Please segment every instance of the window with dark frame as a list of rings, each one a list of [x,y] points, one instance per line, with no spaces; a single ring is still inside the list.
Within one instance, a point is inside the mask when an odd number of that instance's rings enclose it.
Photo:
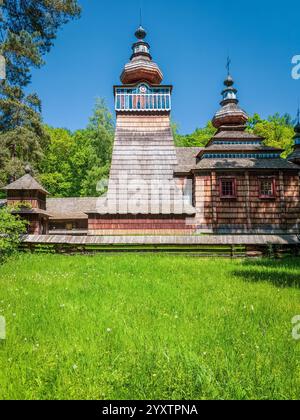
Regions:
[[[236,198],[236,180],[233,178],[223,178],[221,179],[220,180],[220,194],[221,198]]]
[[[263,178],[261,179],[260,180],[260,198],[275,198],[276,192],[275,179],[273,178]]]

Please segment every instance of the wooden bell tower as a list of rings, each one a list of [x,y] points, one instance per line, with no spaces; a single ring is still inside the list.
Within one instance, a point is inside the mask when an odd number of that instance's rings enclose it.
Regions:
[[[191,227],[186,225],[186,218],[195,214],[195,210],[190,201],[185,199],[182,190],[178,187],[174,178],[174,170],[178,162],[170,120],[172,85],[162,85],[163,75],[159,67],[152,59],[150,52],[150,45],[145,40],[147,35],[145,30],[141,25],[135,33],[136,41],[132,47],[132,54],[129,62],[125,65],[120,78],[122,84],[114,87],[116,119],[116,128],[114,145],[107,197],[104,203],[97,207],[98,214],[89,214],[89,234],[93,235],[106,234],[173,234],[190,232]]]

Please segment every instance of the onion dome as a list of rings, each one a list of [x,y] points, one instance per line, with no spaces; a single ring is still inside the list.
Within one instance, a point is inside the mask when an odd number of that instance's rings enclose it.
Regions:
[[[222,107],[215,115],[213,119],[213,124],[215,128],[219,128],[223,126],[244,126],[248,120],[248,115],[238,105],[239,102],[237,98],[237,89],[234,88],[234,80],[229,74],[224,82],[225,88],[222,92],[223,99],[220,103]]]
[[[153,62],[150,53],[150,46],[145,40],[147,34],[144,28],[140,26],[135,33],[135,35],[138,41],[134,43],[132,48],[133,52],[129,63],[125,67],[121,75],[121,82],[124,84],[135,84],[139,82],[144,81],[148,82],[151,84],[160,84],[163,79],[163,75],[157,64]]]

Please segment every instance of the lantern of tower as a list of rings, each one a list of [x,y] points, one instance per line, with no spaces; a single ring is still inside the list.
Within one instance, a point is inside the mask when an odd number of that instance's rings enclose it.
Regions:
[[[125,66],[120,77],[122,84],[121,86],[115,86],[114,90],[115,96],[115,108],[117,113],[148,112],[146,113],[161,112],[170,113],[171,109],[171,98],[172,86],[166,86],[160,85],[163,79],[163,75],[158,65],[152,59],[150,52],[150,46],[145,40],[147,34],[144,28],[140,26],[135,33],[137,40],[132,47],[133,52],[129,62]]]
[[[222,92],[223,99],[220,103],[222,107],[215,115],[212,122],[215,128],[219,129],[223,126],[244,126],[248,120],[248,115],[238,106],[239,102],[237,98],[237,90],[234,86],[234,81],[229,73],[227,77],[224,82],[225,88]]]

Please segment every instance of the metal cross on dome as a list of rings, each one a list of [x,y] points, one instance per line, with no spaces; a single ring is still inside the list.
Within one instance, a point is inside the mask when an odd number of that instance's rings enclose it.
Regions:
[[[230,70],[231,62],[232,62],[229,56],[227,58],[227,62],[226,66],[228,73],[229,76],[230,74]]]

